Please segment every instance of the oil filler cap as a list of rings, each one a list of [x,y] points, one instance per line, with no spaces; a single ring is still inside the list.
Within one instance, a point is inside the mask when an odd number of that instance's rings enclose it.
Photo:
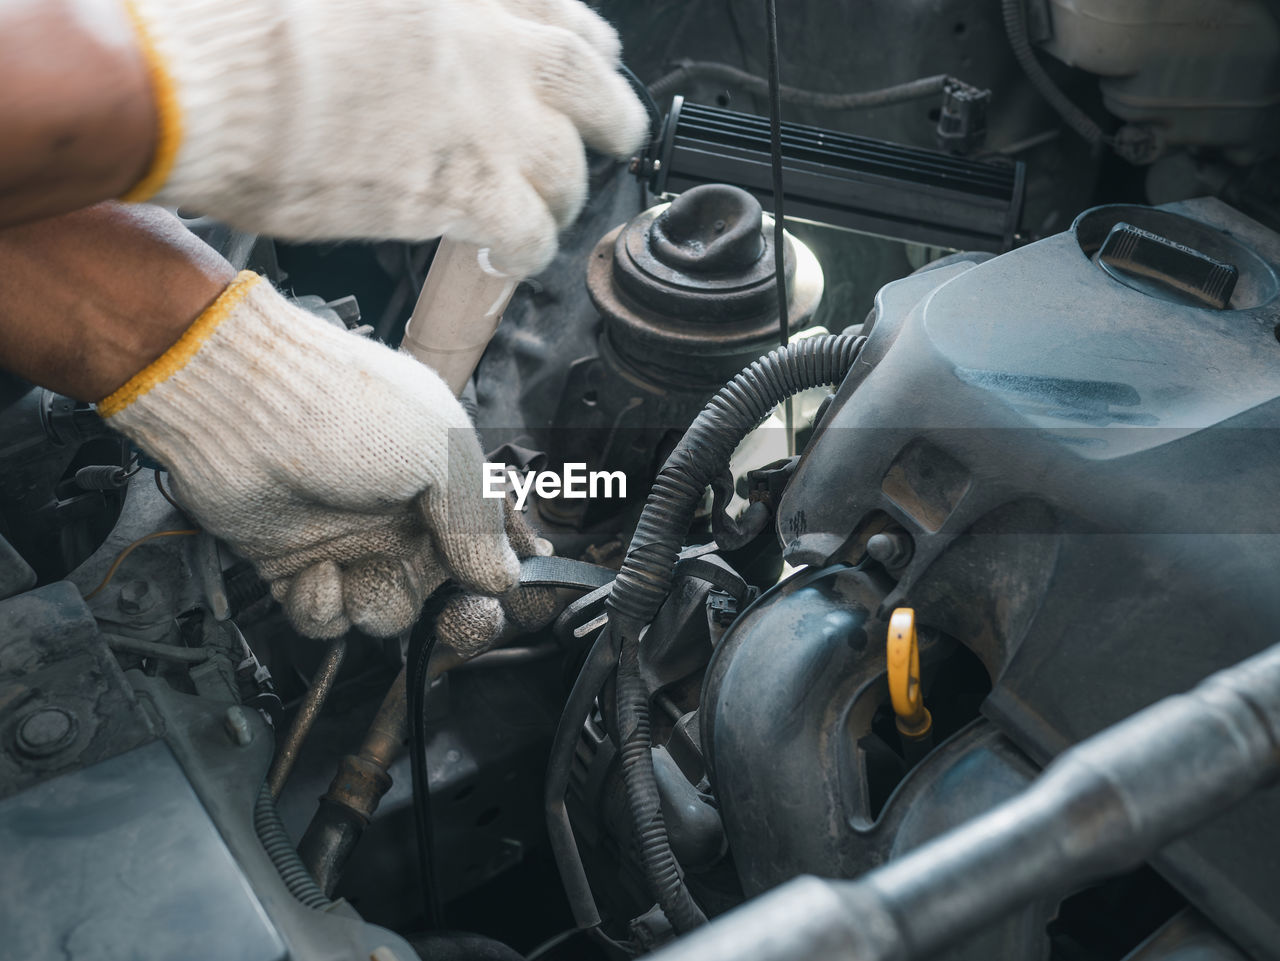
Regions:
[[[1239,270],[1235,265],[1218,260],[1200,251],[1129,223],[1121,221],[1111,228],[1098,254],[1098,263],[1104,270],[1122,283],[1142,289],[1140,285],[1153,284],[1193,305],[1223,310],[1228,307],[1239,277]]]
[[[603,320],[602,347],[648,382],[656,381],[684,390],[720,385],[777,343],[779,321],[773,226],[756,198],[736,186],[704,183],[689,189],[671,202],[652,207],[604,236],[591,254],[587,274],[588,294]],[[824,277],[815,255],[787,231],[783,241],[784,276],[788,295],[788,319],[793,333],[808,326],[821,297]]]

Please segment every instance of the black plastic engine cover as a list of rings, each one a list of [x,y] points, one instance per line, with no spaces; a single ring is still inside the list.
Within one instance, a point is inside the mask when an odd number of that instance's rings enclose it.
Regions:
[[[939,714],[933,719],[941,742],[895,786],[889,799],[877,801],[871,771],[890,749],[872,735],[873,717],[888,700],[884,638],[887,625],[873,616],[884,595],[869,573],[837,564],[829,568],[801,571],[769,591],[743,612],[716,647],[704,677],[699,721],[701,736],[736,871],[747,894],[752,896],[802,874],[852,879],[1019,794],[1036,774],[1035,766],[987,720],[979,718],[946,737],[950,722]],[[1048,957],[1046,926],[1057,904],[1035,903],[951,948],[934,961],[987,961],[996,957],[1032,961]],[[948,665],[956,643],[929,633],[921,641],[922,678],[927,691]]]
[[[1274,643],[1280,635],[1280,509],[1280,344],[1277,340],[1280,238],[1217,201],[1201,200],[1159,208],[1103,207],[1084,213],[1070,231],[978,265],[959,263],[914,275],[881,290],[871,335],[858,367],[843,385],[792,481],[778,517],[790,563],[860,562],[868,536],[887,527],[911,536],[911,560],[891,573],[897,582],[873,619],[898,606],[914,606],[920,623],[961,640],[981,658],[996,685],[983,710],[1022,749],[1042,763],[1069,745]],[[1262,793],[1161,853],[1153,864],[1197,906],[1256,956],[1280,960],[1280,789]],[[1116,224],[1129,224],[1239,271],[1227,309],[1205,307],[1194,277],[1177,276],[1179,257],[1169,270],[1100,263],[1096,253]]]

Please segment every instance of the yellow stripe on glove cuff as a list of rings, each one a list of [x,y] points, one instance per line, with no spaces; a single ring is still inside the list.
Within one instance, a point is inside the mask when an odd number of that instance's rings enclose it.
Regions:
[[[122,386],[97,404],[97,411],[102,418],[110,418],[183,369],[208,340],[221,322],[228,317],[262,278],[258,274],[247,270],[239,273],[236,278],[165,353],[132,377]]]
[[[176,84],[147,27],[133,2],[124,0],[124,4],[134,29],[139,50],[144,59],[157,114],[157,140],[149,169],[139,182],[119,198],[125,202],[143,202],[155,195],[167,181],[174,166],[183,134],[183,125]]]

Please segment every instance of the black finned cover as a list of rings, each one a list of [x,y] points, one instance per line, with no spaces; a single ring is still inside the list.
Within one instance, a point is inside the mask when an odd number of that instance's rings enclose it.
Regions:
[[[782,123],[786,216],[911,242],[968,250],[1003,251],[1012,248],[1021,212],[1024,182],[1024,165],[1009,161],[980,161],[801,124]],[[657,193],[678,193],[703,183],[731,183],[754,194],[766,210],[772,211],[769,122],[766,118],[686,102],[676,97],[648,169],[655,168],[650,187]]]

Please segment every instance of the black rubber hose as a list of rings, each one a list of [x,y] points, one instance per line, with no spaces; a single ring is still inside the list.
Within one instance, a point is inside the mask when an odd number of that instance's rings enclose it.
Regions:
[[[446,587],[434,597],[412,631],[406,659],[407,710],[408,716],[411,781],[419,866],[424,901],[423,908],[428,924],[435,929],[443,927],[443,910],[436,883],[435,865],[434,823],[431,811],[430,782],[426,754],[427,740],[426,701],[430,681],[428,670],[436,642],[435,620],[447,599],[457,594],[456,587]]]
[[[264,782],[255,804],[253,818],[255,830],[265,850],[291,894],[305,906],[318,910],[325,910],[333,904],[305,867],[285,829],[267,784]]]
[[[662,114],[656,101],[650,89],[643,84],[632,70],[624,64],[619,63],[618,70],[632,87],[644,106],[650,122],[650,144],[655,142],[661,137]]]
[[[552,743],[545,787],[545,803],[549,838],[576,926],[582,929],[597,928],[601,923],[601,918],[590,888],[567,810],[565,797],[584,723],[598,694],[618,662],[608,632],[601,632],[586,658],[571,689]]]
[[[1025,8],[1026,0],[1002,0],[1002,11],[1007,38],[1015,58],[1029,81],[1046,101],[1054,108],[1066,125],[1092,145],[1109,143],[1109,139],[1098,125],[1061,91],[1039,62],[1031,45],[1028,34]]]
[[[826,110],[841,110],[862,109],[891,105],[925,98],[941,93],[950,78],[946,75],[935,75],[871,91],[837,93],[813,91],[784,85],[779,88],[780,99],[788,104]],[[766,79],[726,63],[683,60],[674,69],[649,85],[649,90],[655,100],[660,102],[680,90],[682,83],[699,80],[707,80],[741,88],[753,96],[767,97],[769,91]]]
[[[809,338],[774,351],[750,365],[716,394],[694,421],[664,465],[648,497],[626,556],[606,604],[610,616],[608,631],[619,652],[617,676],[617,723],[621,741],[622,768],[633,825],[651,892],[674,929],[681,934],[705,922],[705,916],[686,888],[667,834],[653,765],[648,692],[639,668],[638,645],[640,632],[653,618],[669,592],[680,547],[707,486],[728,464],[735,447],[780,403],[803,390],[840,383],[850,371],[865,338],[839,335]]]

